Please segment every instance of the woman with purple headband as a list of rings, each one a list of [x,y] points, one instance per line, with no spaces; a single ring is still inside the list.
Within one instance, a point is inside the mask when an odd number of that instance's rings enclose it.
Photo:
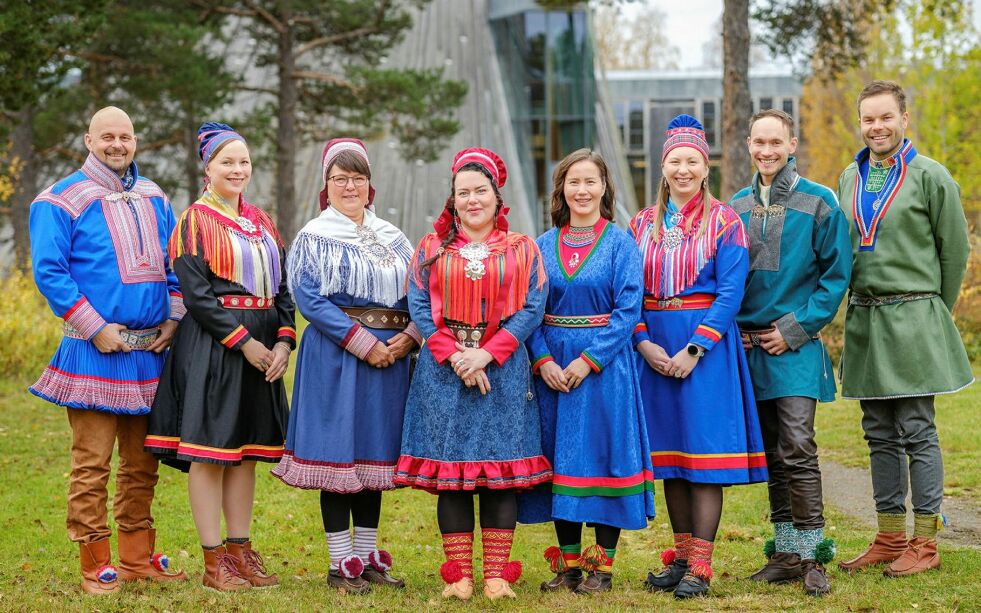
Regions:
[[[252,548],[250,533],[255,487],[255,461],[277,462],[283,454],[288,408],[282,379],[295,343],[294,308],[283,273],[283,246],[274,224],[265,212],[246,202],[243,195],[253,172],[245,139],[225,124],[205,123],[199,130],[199,153],[205,165],[206,190],[181,216],[169,243],[169,255],[180,283],[188,315],[179,324],[151,412],[144,448],[167,464],[189,472],[188,485],[191,510],[203,549],[205,568],[202,584],[213,590],[231,591],[277,585],[278,579],[266,573],[261,556]],[[221,541],[221,515],[225,518],[228,539]]]

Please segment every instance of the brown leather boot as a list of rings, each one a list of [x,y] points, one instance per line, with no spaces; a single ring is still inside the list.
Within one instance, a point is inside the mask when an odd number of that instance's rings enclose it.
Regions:
[[[582,569],[578,567],[573,567],[556,573],[554,578],[546,582],[540,583],[540,590],[543,592],[551,592],[563,590],[574,591],[584,579]]]
[[[239,573],[236,566],[236,559],[227,552],[224,546],[220,546],[213,549],[203,548],[205,567],[202,582],[205,588],[224,592],[231,591],[237,591],[251,588],[252,584]]]
[[[116,591],[120,588],[117,579],[117,571],[111,564],[111,551],[109,537],[101,540],[88,543],[80,543],[80,562],[82,577],[81,586],[84,592],[93,595],[105,595]]]
[[[923,537],[914,537],[909,543],[905,552],[885,569],[884,575],[888,577],[901,577],[916,574],[940,567],[940,558],[937,548],[937,540]]]
[[[862,554],[851,560],[840,562],[838,565],[840,569],[851,574],[860,569],[875,565],[888,564],[898,559],[907,549],[906,532],[878,532],[873,542]]]
[[[787,552],[775,552],[761,569],[748,578],[754,581],[764,581],[771,584],[783,584],[795,581],[801,578],[803,571],[799,554]]]
[[[163,554],[154,552],[156,531],[152,529],[130,532],[118,532],[118,551],[119,557],[118,580],[122,582],[135,581],[146,579],[161,582],[184,580],[189,579],[183,571],[173,572],[169,570],[169,557]]]
[[[241,544],[226,541],[225,545],[229,554],[234,558],[236,567],[240,574],[254,587],[261,588],[278,586],[278,576],[267,574],[261,555],[252,549],[251,541]]]
[[[803,588],[806,594],[812,596],[822,596],[830,593],[831,589],[830,583],[827,578],[826,571],[823,565],[815,560],[811,559],[802,561],[801,565],[803,573]]]

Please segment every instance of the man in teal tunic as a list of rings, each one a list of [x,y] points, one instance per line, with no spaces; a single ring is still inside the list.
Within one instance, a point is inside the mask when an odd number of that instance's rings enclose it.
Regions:
[[[830,591],[824,567],[833,554],[833,543],[825,538],[821,478],[814,435],[816,401],[828,402],[836,396],[832,365],[818,332],[832,320],[847,290],[852,263],[848,223],[832,190],[797,174],[793,117],[781,110],[769,109],[752,116],[747,142],[750,156],[757,170],[751,185],[738,192],[730,203],[744,221],[750,239],[750,266],[745,295],[737,318],[746,348],[764,441],[769,477],[770,520],[774,524],[775,538],[767,544],[768,563],[750,579],[780,584],[801,579],[806,593],[819,596]]]
[[[909,121],[903,88],[892,82],[872,81],[858,97],[859,122],[865,146],[839,178],[838,196],[852,225],[853,269],[846,319],[844,352],[841,364],[842,396],[861,400],[863,430],[870,449],[872,486],[878,519],[878,533],[869,548],[859,556],[838,566],[849,572],[879,564],[889,564],[884,574],[895,577],[922,572],[940,566],[935,534],[942,525],[943,465],[935,422],[934,395],[960,391],[975,380],[966,353],[951,315],[966,269],[970,246],[957,183],[943,165],[918,153],[904,134]],[[910,488],[915,522],[913,538],[907,541],[905,498]]]

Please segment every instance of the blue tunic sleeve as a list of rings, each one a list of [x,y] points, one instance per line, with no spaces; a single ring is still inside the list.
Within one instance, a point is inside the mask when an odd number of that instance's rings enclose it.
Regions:
[[[499,329],[489,341],[482,347],[492,354],[497,365],[502,365],[513,353],[520,343],[525,342],[535,329],[539,328],[543,319],[545,304],[548,294],[548,284],[547,279],[539,279],[539,273],[540,261],[542,256],[536,245],[529,240],[533,246],[534,254],[528,264],[530,269],[528,290],[523,308],[512,315],[502,323]]]
[[[607,365],[629,340],[641,315],[641,308],[643,299],[642,266],[640,253],[633,241],[624,236],[615,247],[612,277],[613,308],[608,326],[598,328],[593,341],[581,355],[595,372],[599,372],[606,363]],[[613,235],[620,238],[620,233]]]
[[[729,210],[725,215],[720,216],[720,229],[717,236],[718,245],[715,257],[716,295],[714,302],[689,341],[710,351],[721,338],[733,323],[738,312],[745,290],[745,283],[749,268],[749,257],[745,232],[742,223],[733,211]]]

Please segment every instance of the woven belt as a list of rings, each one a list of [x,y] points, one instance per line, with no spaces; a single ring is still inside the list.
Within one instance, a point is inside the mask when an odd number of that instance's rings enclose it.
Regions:
[[[476,348],[480,346],[480,342],[486,330],[486,323],[482,323],[475,326],[471,326],[462,322],[450,321],[445,321],[446,325],[453,333],[455,338],[464,346],[470,348]]]
[[[275,298],[264,298],[247,295],[223,295],[218,297],[218,301],[226,308],[231,309],[272,309],[275,305]]]
[[[750,339],[750,344],[754,347],[759,347],[762,343],[760,336],[766,334],[773,332],[776,329],[772,327],[771,328],[751,330],[744,329],[740,329],[741,335],[748,335]]]
[[[410,322],[410,316],[408,311],[380,308],[341,307],[339,308],[352,319],[369,328],[376,329],[404,330]]]
[[[936,293],[926,292],[912,292],[902,294],[879,296],[871,296],[853,293],[849,295],[848,304],[851,306],[861,306],[866,307],[891,305],[920,300],[930,299],[940,296]]]
[[[123,342],[127,344],[132,350],[146,350],[156,340],[160,333],[160,329],[156,327],[145,329],[123,329],[119,331],[119,335]],[[84,336],[76,329],[68,323],[63,323],[63,331],[65,336],[77,339],[86,340]]]
[[[548,326],[572,328],[581,328],[604,327],[609,325],[611,314],[588,315],[558,315],[544,314],[543,324]]]
[[[700,293],[661,299],[650,296],[645,296],[644,301],[644,310],[684,310],[705,309],[710,307],[713,303],[715,299],[715,295],[711,294]]]

